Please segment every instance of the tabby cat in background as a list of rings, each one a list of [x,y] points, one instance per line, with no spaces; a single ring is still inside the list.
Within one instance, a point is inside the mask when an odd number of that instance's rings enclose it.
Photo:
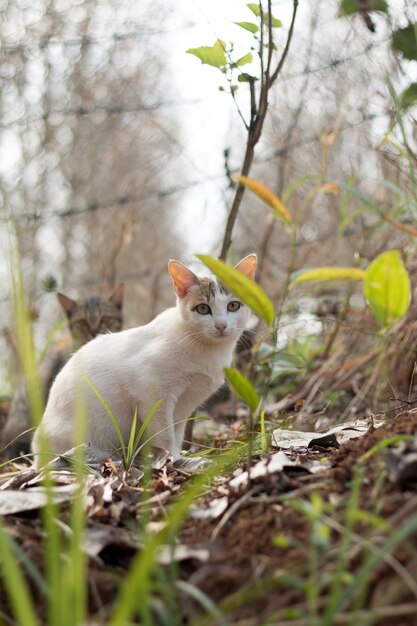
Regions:
[[[123,313],[122,309],[124,285],[120,282],[109,299],[93,296],[78,302],[60,293],[56,294],[60,303],[67,316],[71,339],[66,336],[60,339],[41,364],[39,370],[39,377],[42,385],[45,404],[48,397],[51,386],[56,376],[70,358],[71,354],[99,334],[121,331],[123,324]],[[24,381],[20,381],[14,394],[8,418],[1,436],[0,453],[3,457],[10,459],[30,452],[30,443],[32,438],[31,421]]]

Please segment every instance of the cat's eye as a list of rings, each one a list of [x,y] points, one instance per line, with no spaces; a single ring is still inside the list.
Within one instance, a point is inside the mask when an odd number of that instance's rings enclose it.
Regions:
[[[234,312],[238,310],[241,306],[241,303],[238,301],[230,301],[227,306],[227,310],[230,312]]]
[[[211,314],[211,310],[209,306],[208,305],[204,303],[199,303],[193,310],[202,315],[206,315]]]

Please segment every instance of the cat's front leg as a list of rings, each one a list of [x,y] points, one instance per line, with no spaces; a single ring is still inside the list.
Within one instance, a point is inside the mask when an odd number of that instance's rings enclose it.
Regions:
[[[155,412],[150,421],[149,427],[150,433],[150,443],[152,447],[167,451],[174,459],[178,458],[181,450],[178,450],[176,434],[174,424],[173,410],[174,406],[173,402],[166,402],[165,400]]]

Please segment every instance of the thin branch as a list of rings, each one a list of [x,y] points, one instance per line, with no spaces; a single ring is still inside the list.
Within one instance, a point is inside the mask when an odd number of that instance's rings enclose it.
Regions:
[[[268,0],[268,16],[269,44],[267,66],[263,75],[261,88],[259,96],[259,102],[255,118],[251,119],[251,123],[249,128],[245,152],[242,168],[240,174],[246,176],[249,174],[253,160],[255,148],[261,136],[263,127],[267,112],[268,106],[268,93],[273,83],[278,76],[288,54],[293,35],[295,22],[298,6],[298,0],[293,0],[293,11],[291,23],[283,53],[275,71],[270,75],[272,59],[272,23],[271,0]],[[236,191],[228,217],[220,253],[220,259],[226,260],[227,256],[232,240],[232,236],[236,220],[241,204],[245,190],[244,186],[239,184]],[[256,109],[251,101],[251,110]]]

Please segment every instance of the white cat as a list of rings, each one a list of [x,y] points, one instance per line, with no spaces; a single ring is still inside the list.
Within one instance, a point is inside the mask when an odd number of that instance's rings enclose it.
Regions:
[[[34,436],[32,447],[36,466],[40,467],[50,459],[41,456],[41,440],[44,436],[52,453],[62,454],[74,446],[74,409],[82,392],[87,420],[85,440],[100,461],[112,456],[120,445],[111,420],[100,400],[88,384],[85,377],[92,382],[115,416],[126,445],[128,441],[135,410],[140,423],[158,400],[164,400],[149,423],[153,447],[168,451],[176,459],[180,458],[186,420],[195,408],[217,390],[224,380],[223,368],[230,365],[234,348],[249,320],[250,311],[214,277],[198,277],[180,262],[171,260],[168,267],[177,297],[177,305],[163,312],[146,325],[117,333],[98,336],[75,353],[55,379],[41,423]],[[249,278],[254,279],[257,262],[256,254],[251,254],[240,261],[235,268]]]

